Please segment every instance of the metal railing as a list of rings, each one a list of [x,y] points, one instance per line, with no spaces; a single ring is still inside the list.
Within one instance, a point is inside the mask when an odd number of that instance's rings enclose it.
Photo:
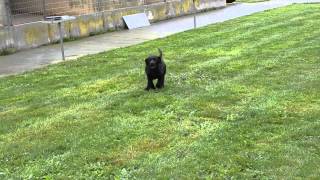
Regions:
[[[0,27],[27,23],[37,21],[43,20],[44,16],[63,15],[70,15],[74,16],[81,15],[110,10],[114,10],[122,8],[131,7],[141,6],[156,3],[164,2],[167,0],[4,0],[0,0]]]

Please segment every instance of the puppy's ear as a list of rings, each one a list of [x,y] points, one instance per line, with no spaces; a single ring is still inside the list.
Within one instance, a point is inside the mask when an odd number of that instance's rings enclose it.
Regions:
[[[149,59],[147,57],[145,60],[146,65],[150,64],[149,63]]]

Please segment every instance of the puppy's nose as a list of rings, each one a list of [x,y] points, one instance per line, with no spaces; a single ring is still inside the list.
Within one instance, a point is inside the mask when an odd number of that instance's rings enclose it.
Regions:
[[[150,65],[151,66],[155,66],[156,63],[155,62],[151,62]]]

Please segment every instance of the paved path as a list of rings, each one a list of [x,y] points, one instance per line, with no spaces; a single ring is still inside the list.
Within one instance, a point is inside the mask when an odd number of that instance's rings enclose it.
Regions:
[[[191,15],[172,19],[153,24],[151,26],[132,30],[127,30],[103,34],[71,42],[65,43],[65,50],[67,59],[72,59],[89,54],[93,54],[117,48],[141,43],[150,40],[163,37],[180,32],[194,28],[193,27],[193,16]],[[22,51],[8,56],[0,56],[0,77],[24,72],[50,64],[60,62],[61,58],[60,48],[58,44]],[[237,3],[229,5],[225,8],[204,13],[197,14],[197,27],[199,27],[220,22],[266,10],[286,6],[295,3],[307,3],[320,2],[320,0],[273,0],[268,2],[254,3],[250,4],[246,3]]]

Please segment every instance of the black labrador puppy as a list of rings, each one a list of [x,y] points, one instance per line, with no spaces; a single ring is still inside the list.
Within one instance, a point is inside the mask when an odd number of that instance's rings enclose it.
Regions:
[[[152,55],[145,59],[145,61],[146,65],[145,70],[147,77],[148,81],[147,86],[145,89],[146,90],[155,89],[153,82],[154,79],[157,79],[156,87],[159,88],[159,89],[164,87],[165,76],[166,72],[166,65],[164,62],[161,49],[158,48],[158,50],[160,54],[161,55],[157,56]]]

